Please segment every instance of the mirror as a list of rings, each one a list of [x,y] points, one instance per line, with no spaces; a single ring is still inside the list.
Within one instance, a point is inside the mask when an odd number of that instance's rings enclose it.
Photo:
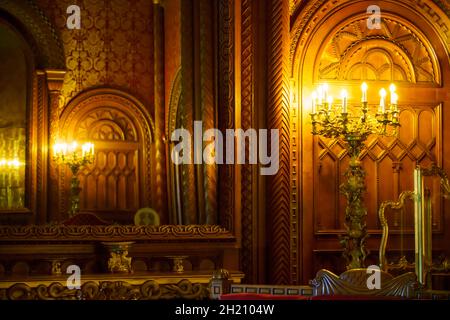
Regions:
[[[157,211],[161,225],[197,225],[220,226],[228,230],[232,228],[234,211],[232,186],[235,180],[232,168],[213,164],[174,164],[170,156],[176,143],[171,140],[171,133],[178,128],[185,128],[193,135],[195,121],[201,122],[203,131],[214,127],[222,131],[233,127],[234,89],[228,85],[233,82],[234,57],[228,55],[233,33],[218,32],[231,22],[219,15],[220,8],[212,0],[200,4],[195,1],[166,2],[145,4],[152,7],[152,37],[139,39],[133,60],[141,73],[135,76],[117,68],[117,63],[130,62],[128,56],[119,55],[121,36],[139,32],[124,27],[123,34],[112,32],[109,50],[94,64],[88,56],[102,49],[101,44],[88,42],[97,37],[102,38],[107,30],[92,28],[87,24],[79,30],[71,30],[58,25],[57,30],[64,48],[66,75],[60,87],[53,87],[46,68],[35,63],[35,69],[30,68],[17,35],[2,26],[0,30],[0,210],[10,211],[27,207],[27,197],[32,197],[32,206],[37,213],[21,224],[38,224],[63,223],[70,218],[71,198],[75,189],[79,187],[79,212],[94,214],[98,219],[111,225],[135,225],[135,216],[139,209],[150,208]],[[81,144],[88,141],[95,144],[95,158],[92,163],[82,166],[76,174],[79,185],[71,186],[73,175],[68,165],[54,161],[52,144],[75,141]],[[36,105],[44,105],[44,125],[27,124],[27,109],[35,118]],[[37,190],[44,190],[38,195],[30,189],[37,170],[43,169]],[[117,83],[113,69],[121,76],[135,77],[136,83]],[[32,95],[27,96],[27,89],[34,80],[46,90],[32,88]],[[137,63],[136,57],[152,57],[145,65]],[[162,92],[153,88],[153,82],[163,82]],[[32,160],[39,151],[42,162],[38,165]],[[110,66],[109,77],[103,74],[105,65]],[[27,125],[36,130],[43,130],[43,135],[27,129]],[[41,52],[33,52],[29,57],[40,58]],[[150,92],[144,85],[155,91],[145,97],[141,92]],[[85,15],[93,15],[87,4]],[[33,141],[37,135],[44,143]],[[45,97],[42,101],[34,102],[41,95]],[[10,112],[10,105],[14,105],[14,112]],[[206,141],[200,148],[205,149]]]

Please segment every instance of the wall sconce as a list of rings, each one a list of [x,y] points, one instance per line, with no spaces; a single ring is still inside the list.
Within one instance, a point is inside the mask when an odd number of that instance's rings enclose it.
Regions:
[[[53,160],[59,164],[68,165],[72,173],[71,184],[71,194],[70,192],[71,205],[69,211],[69,216],[72,216],[79,212],[79,205],[81,188],[79,186],[79,181],[77,174],[82,166],[92,163],[94,159],[94,144],[90,142],[83,143],[81,146],[75,141],[69,144],[65,143],[58,143],[53,146]]]

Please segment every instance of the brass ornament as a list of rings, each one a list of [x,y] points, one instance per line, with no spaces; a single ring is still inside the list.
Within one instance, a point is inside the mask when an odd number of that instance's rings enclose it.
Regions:
[[[108,250],[110,255],[108,262],[108,270],[112,273],[118,272],[121,273],[133,273],[132,266],[132,258],[128,257],[128,253],[129,249],[134,242],[101,242]]]
[[[172,271],[178,273],[183,273],[184,271],[184,263],[183,265],[184,260],[188,258],[188,256],[183,256],[179,255],[181,256],[167,256],[168,259],[172,260]]]

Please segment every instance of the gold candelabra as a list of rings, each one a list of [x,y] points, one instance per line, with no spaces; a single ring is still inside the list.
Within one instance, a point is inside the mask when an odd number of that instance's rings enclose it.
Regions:
[[[80,148],[77,142],[75,141],[69,144],[63,143],[55,144],[53,148],[54,152],[54,160],[59,164],[68,165],[72,173],[70,188],[70,201],[71,203],[69,211],[69,216],[72,216],[79,212],[80,192],[81,192],[80,183],[77,174],[82,166],[92,163],[94,159],[94,144],[89,142],[82,144]]]
[[[365,246],[367,236],[366,221],[367,211],[364,206],[363,195],[365,191],[365,173],[360,161],[359,157],[367,139],[371,134],[387,136],[396,136],[400,125],[395,84],[390,84],[390,103],[386,107],[386,89],[380,89],[380,102],[376,111],[368,105],[367,96],[368,85],[364,82],[361,87],[362,93],[361,106],[353,107],[348,107],[348,93],[343,89],[341,93],[341,104],[333,104],[333,99],[328,94],[328,84],[321,85],[312,96],[312,110],[310,114],[312,123],[312,134],[332,138],[344,140],[350,158],[349,167],[345,172],[346,180],[340,187],[340,192],[346,196],[347,202],[345,217],[346,234],[342,236],[340,241],[344,249],[343,255],[347,262],[347,269],[351,269],[364,267],[364,263],[367,253]]]

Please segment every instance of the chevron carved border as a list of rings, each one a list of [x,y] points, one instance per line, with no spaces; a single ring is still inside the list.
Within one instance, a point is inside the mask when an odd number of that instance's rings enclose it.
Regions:
[[[254,40],[252,24],[253,24],[253,9],[252,0],[243,0],[241,4],[241,126],[244,131],[254,127],[252,113],[254,106],[254,84]],[[242,240],[241,263],[242,269],[246,276],[246,280],[251,283],[255,283],[255,266],[253,236],[254,232],[253,201],[255,195],[253,193],[253,183],[252,178],[254,166],[248,163],[246,158],[246,164],[242,165],[241,176],[241,210]],[[245,154],[248,159],[248,146],[247,144]]]
[[[271,150],[272,154],[279,152],[279,170],[277,174],[268,178],[269,223],[268,228],[271,235],[270,258],[270,282],[278,284],[286,284],[290,282],[290,158],[290,120],[289,89],[289,45],[290,41],[289,34],[289,0],[272,0],[269,13],[268,58],[268,124],[271,129],[279,129],[279,150]]]

